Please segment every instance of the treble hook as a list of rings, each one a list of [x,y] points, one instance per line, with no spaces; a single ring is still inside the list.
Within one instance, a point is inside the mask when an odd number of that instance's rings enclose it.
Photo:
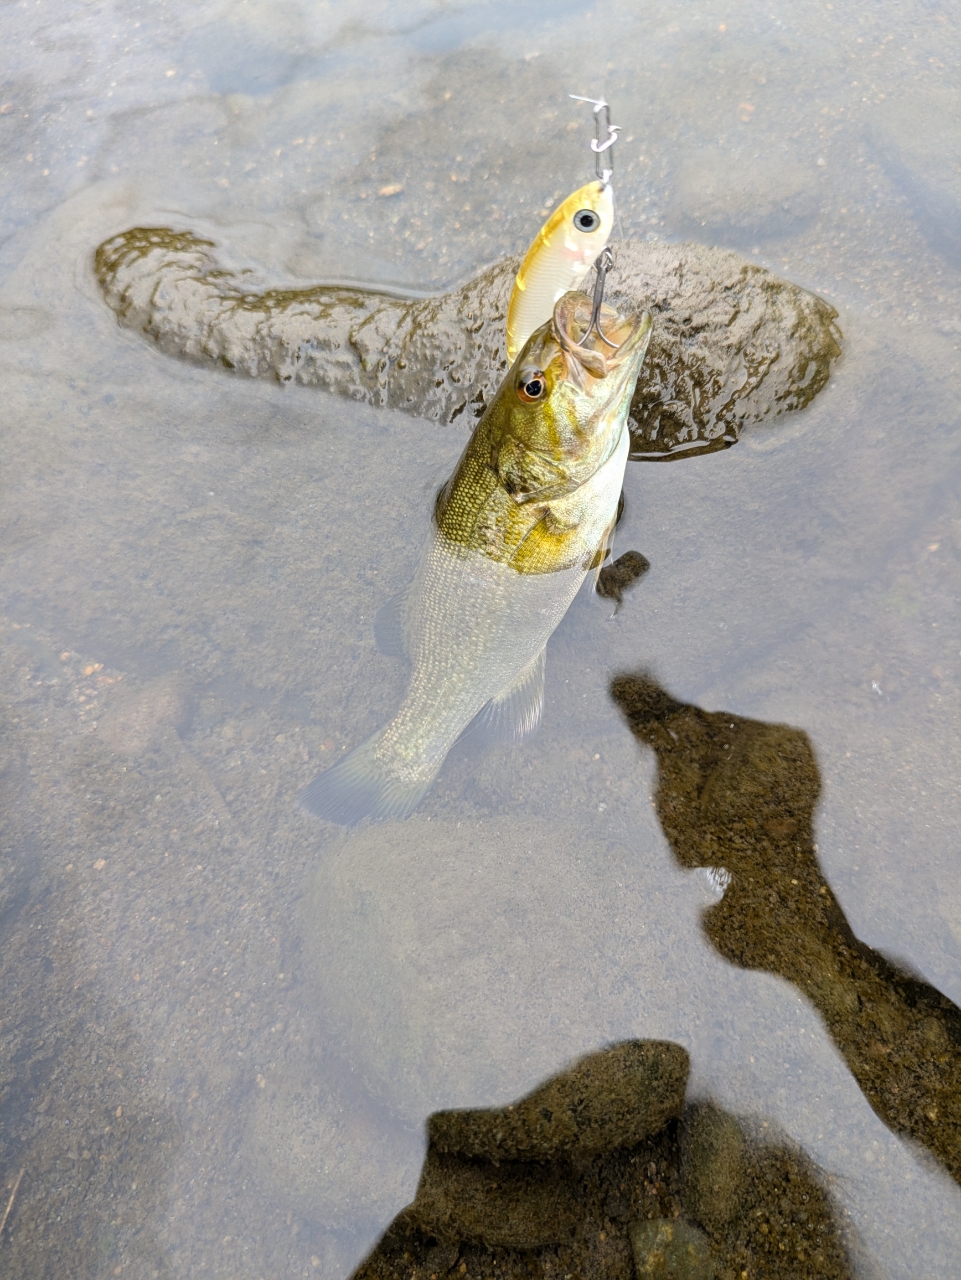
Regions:
[[[582,345],[593,329],[599,337],[608,347],[617,350],[617,344],[612,343],[604,336],[599,323],[600,312],[603,304],[603,298],[607,274],[614,264],[613,252],[609,247],[605,247],[594,264],[597,273],[594,288],[592,312],[589,326],[581,341]]]
[[[595,139],[591,141],[591,148],[595,155],[595,172],[599,180],[605,187],[609,185],[613,175],[613,153],[608,157],[611,168],[604,168],[600,156],[612,148],[618,137],[620,126],[612,125],[609,104],[604,100],[597,100],[577,95],[568,95],[571,99],[592,104],[595,123]],[[607,135],[602,137],[601,113],[604,113],[604,125]]]

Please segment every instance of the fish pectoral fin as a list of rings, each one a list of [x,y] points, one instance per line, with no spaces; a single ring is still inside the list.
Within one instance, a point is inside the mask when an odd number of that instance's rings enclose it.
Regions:
[[[566,469],[541,453],[529,449],[511,436],[494,444],[491,465],[505,491],[519,504],[556,500],[574,491],[581,483],[569,475]]]
[[[486,742],[518,742],[535,731],[541,720],[543,710],[546,649],[542,649],[538,655],[524,667],[510,686],[488,702],[475,719],[474,727]]]
[[[408,658],[408,648],[406,614],[406,607],[410,589],[409,585],[393,596],[376,612],[373,623],[373,630],[375,642],[378,651],[386,656],[401,658]]]
[[[580,530],[576,522],[568,524],[558,519],[549,508],[537,523],[529,529],[514,550],[508,563],[520,573],[550,573],[570,566],[579,560]]]
[[[533,503],[545,503],[556,501],[570,495],[579,485],[575,482],[568,479],[553,485],[549,485],[526,491],[508,491],[510,495],[518,505]]]

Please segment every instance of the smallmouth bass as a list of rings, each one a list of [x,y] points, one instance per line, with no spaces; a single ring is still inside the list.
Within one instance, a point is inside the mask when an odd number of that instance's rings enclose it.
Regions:
[[[532,335],[478,424],[453,473],[437,497],[431,531],[411,587],[398,600],[392,623],[380,625],[400,639],[413,668],[405,699],[394,720],[302,790],[299,801],[311,814],[348,826],[364,818],[404,817],[417,807],[461,732],[478,717],[494,735],[518,740],[538,726],[543,703],[545,646],[589,571],[600,567],[613,529],[628,452],[627,414],[653,326],[649,312],[625,316],[603,306],[599,321],[606,343],[590,327],[592,299],[570,291],[555,305],[552,318]]]
[[[518,270],[508,309],[506,341],[508,360],[512,364],[532,333],[549,319],[558,300],[567,292],[578,288],[609,241],[614,225],[613,193],[609,183],[594,181],[572,193],[551,214],[530,246]]]

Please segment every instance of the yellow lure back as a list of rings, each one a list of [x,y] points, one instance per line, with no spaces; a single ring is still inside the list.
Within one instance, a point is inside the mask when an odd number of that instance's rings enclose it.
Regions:
[[[552,213],[529,248],[518,271],[508,309],[506,342],[508,358],[512,365],[532,333],[552,317],[556,302],[566,293],[579,287],[595,260],[607,245],[613,229],[613,195],[610,184],[593,181],[568,196]]]

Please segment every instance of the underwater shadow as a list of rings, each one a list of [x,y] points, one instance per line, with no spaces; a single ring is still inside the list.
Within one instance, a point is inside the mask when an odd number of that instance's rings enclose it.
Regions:
[[[764,970],[792,982],[811,1000],[875,1114],[894,1132],[924,1145],[955,1180],[961,1184],[961,1011],[934,987],[904,971],[856,937],[819,867],[814,837],[814,813],[821,786],[814,750],[805,732],[787,725],[766,723],[679,702],[643,672],[615,677],[610,693],[635,737],[655,752],[658,771],[654,802],[667,841],[681,866],[717,868],[719,885],[728,880],[721,900],[703,914],[703,932],[721,955],[741,968]]]

